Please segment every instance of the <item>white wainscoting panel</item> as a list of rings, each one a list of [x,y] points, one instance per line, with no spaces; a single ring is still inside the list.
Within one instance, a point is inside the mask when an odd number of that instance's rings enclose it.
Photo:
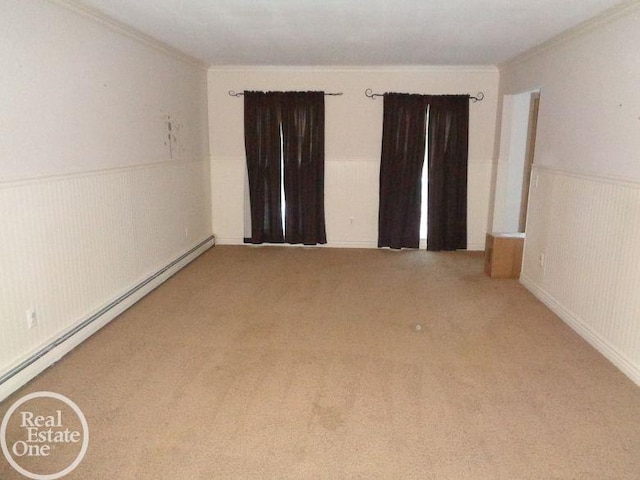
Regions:
[[[345,158],[343,159],[327,159],[325,166],[325,206],[327,237],[328,246],[343,247],[377,248],[379,185],[379,159],[371,158]]]
[[[187,162],[167,162],[143,166],[48,178],[0,183],[0,210],[2,214],[0,225],[0,327],[0,377],[118,297],[180,257],[211,235],[208,161]],[[26,326],[28,309],[35,309],[38,325],[30,329]]]
[[[634,381],[640,385],[640,184],[598,177],[574,174],[536,167],[532,176],[525,248],[521,282]]]

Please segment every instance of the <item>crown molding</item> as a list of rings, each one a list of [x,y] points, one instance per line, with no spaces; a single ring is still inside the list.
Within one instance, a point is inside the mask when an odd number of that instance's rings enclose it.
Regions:
[[[106,27],[115,32],[125,36],[144,45],[152,48],[160,52],[197,67],[206,70],[209,65],[150,36],[139,31],[102,13],[71,0],[47,0],[50,2],[58,5],[83,17]]]
[[[391,73],[396,72],[465,72],[488,73],[499,73],[498,67],[494,65],[377,65],[373,66],[343,65],[212,65],[207,69],[211,72],[223,71],[269,71],[282,72],[295,71],[318,72],[387,72]]]
[[[577,38],[583,36],[600,27],[632,13],[640,8],[640,0],[627,0],[620,4],[607,10],[596,16],[528,50],[498,65],[500,70],[512,67]]]

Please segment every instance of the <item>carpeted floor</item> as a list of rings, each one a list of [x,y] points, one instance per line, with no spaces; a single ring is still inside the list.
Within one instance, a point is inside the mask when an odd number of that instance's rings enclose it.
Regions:
[[[514,280],[491,280],[484,275],[482,253],[428,253],[424,251],[400,251],[218,246],[199,258],[0,406],[0,416],[17,399],[29,392],[49,390],[64,394],[81,406],[91,431],[88,455],[68,479],[457,479],[640,479],[640,390]],[[23,478],[1,460],[1,480]]]

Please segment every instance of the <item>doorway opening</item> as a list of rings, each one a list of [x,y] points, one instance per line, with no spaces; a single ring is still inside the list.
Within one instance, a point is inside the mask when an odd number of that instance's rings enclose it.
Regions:
[[[494,206],[492,232],[521,233],[525,231],[532,166],[534,157],[540,99],[540,90],[535,90],[513,95],[505,95],[503,102],[502,123],[502,131],[500,141],[500,151],[496,173]]]
[[[540,99],[540,91],[532,92],[528,123],[525,159],[525,166],[523,174],[522,192],[519,223],[519,232],[525,232],[529,195],[532,167],[534,157]]]

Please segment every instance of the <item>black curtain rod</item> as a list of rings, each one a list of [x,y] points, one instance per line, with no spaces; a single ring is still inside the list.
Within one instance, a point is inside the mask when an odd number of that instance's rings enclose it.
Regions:
[[[373,99],[377,97],[382,97],[385,95],[383,94],[373,93],[372,89],[369,88],[364,91],[366,97]],[[474,103],[479,102],[483,100],[485,96],[483,92],[477,92],[479,93],[475,96],[471,96],[469,97],[470,101]]]
[[[229,96],[236,97],[240,97],[244,95],[243,91],[238,93],[233,90],[229,90],[231,91],[228,91]],[[342,96],[343,94],[343,92],[333,93],[326,93],[325,91],[324,95],[327,96]]]

